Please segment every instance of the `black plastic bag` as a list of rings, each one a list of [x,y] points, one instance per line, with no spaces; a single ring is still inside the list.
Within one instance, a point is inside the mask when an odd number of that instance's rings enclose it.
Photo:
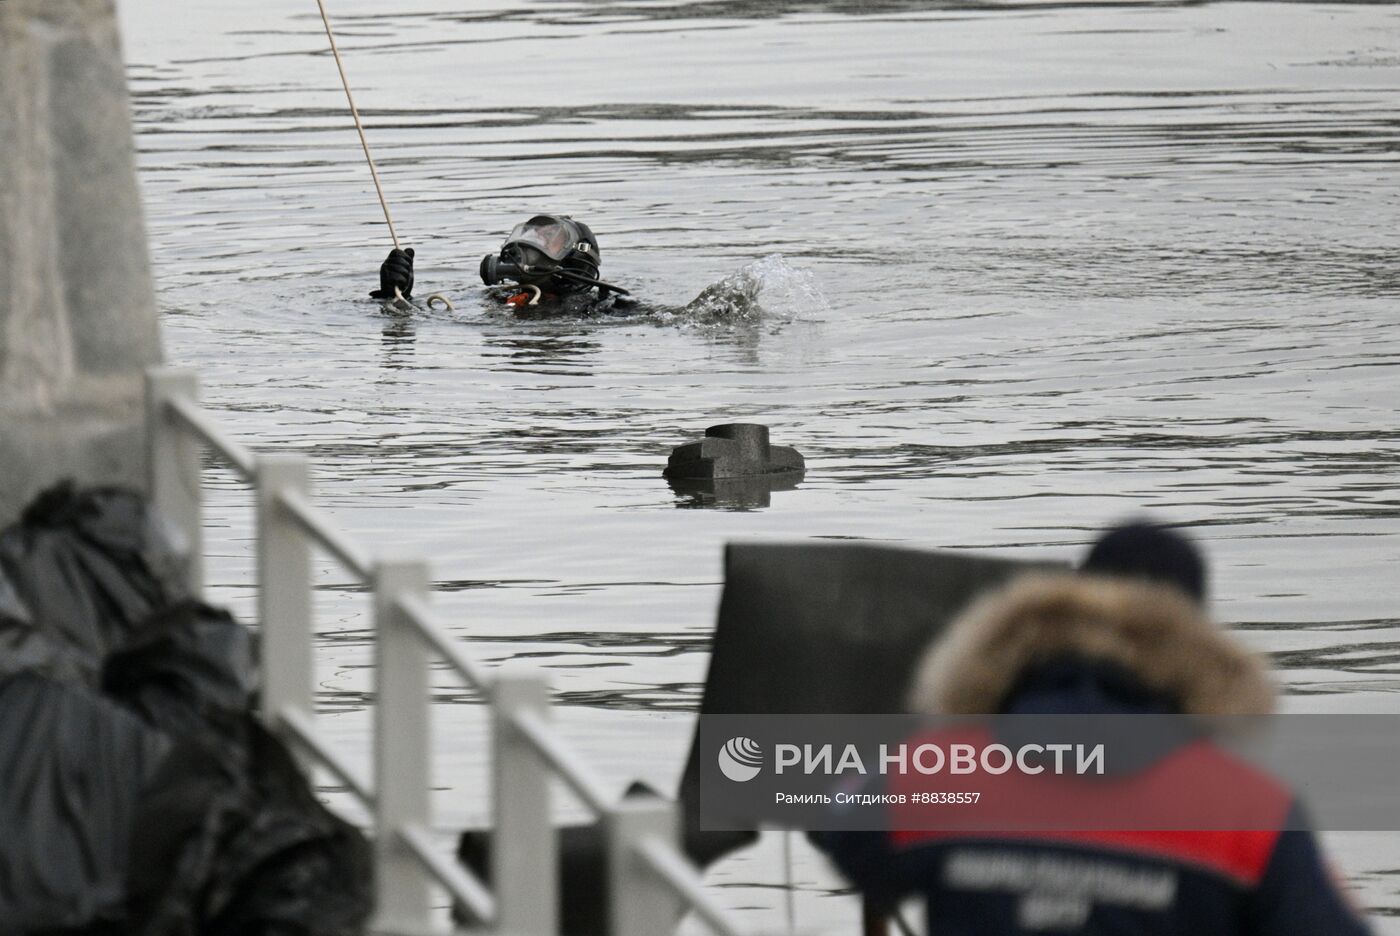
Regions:
[[[145,787],[169,749],[169,741],[128,713],[82,686],[66,685],[32,674],[0,676],[0,860],[0,933],[126,933],[126,873],[133,820],[140,807]]]
[[[153,516],[139,492],[113,487],[78,489],[68,480],[44,491],[26,508],[19,522],[0,533],[0,573],[8,577],[20,601],[27,607],[33,626],[53,640],[71,645],[95,681],[107,653],[124,644],[135,626],[154,612],[188,596],[181,563],[161,533]]]
[[[32,624],[32,617],[27,608],[20,599],[16,591],[4,573],[3,568],[0,568],[0,629],[13,625],[23,624],[28,625]]]
[[[196,741],[186,741],[166,761],[141,806],[130,860],[129,902],[136,931],[146,936],[358,936],[371,912],[372,881],[368,846],[358,830],[333,815],[316,800],[287,750],[249,715],[240,726],[247,744],[238,750],[238,765]]]
[[[135,931],[147,936],[264,936],[296,933],[305,936],[347,936],[361,932],[370,912],[371,877],[368,846],[359,831],[331,814],[316,798],[288,751],[251,714],[257,671],[252,636],[225,611],[188,600],[154,615],[133,627],[126,647],[108,657],[101,680],[109,695],[179,742],[142,801],[131,856],[130,904]]]
[[[0,936],[16,933],[157,936],[348,936],[362,932],[371,908],[370,852],[362,835],[319,803],[289,753],[252,715],[257,675],[254,641],[229,614],[188,598],[183,571],[139,493],[115,488],[80,490],[63,483],[39,495],[16,524],[0,534]]]
[[[0,569],[0,682],[9,676],[26,673],[43,676],[60,683],[81,683],[87,678],[86,670],[68,645],[51,640],[34,626],[31,616],[4,574]]]
[[[255,643],[250,633],[226,611],[194,601],[186,601],[148,617],[134,628],[124,647],[108,656],[103,668],[101,685],[106,693],[139,715],[146,723],[178,737],[195,739],[218,749],[247,743],[242,734],[243,715],[250,711],[257,680]]]

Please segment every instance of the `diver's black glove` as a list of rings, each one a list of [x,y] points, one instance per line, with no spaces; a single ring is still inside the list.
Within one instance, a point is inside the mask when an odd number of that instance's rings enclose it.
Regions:
[[[394,299],[396,286],[405,298],[410,298],[414,279],[413,268],[414,248],[400,249],[396,248],[391,251],[379,270],[380,288],[370,293],[371,297],[378,299]]]

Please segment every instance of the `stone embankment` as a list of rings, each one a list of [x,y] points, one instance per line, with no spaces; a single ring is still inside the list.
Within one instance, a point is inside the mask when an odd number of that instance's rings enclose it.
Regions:
[[[161,351],[142,213],[137,189],[128,96],[113,0],[0,0],[0,525],[38,490],[65,475],[86,483],[142,484],[141,372],[161,359]]]

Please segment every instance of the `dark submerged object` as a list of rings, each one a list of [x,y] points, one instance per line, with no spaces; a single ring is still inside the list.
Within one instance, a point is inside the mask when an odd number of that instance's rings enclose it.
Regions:
[[[762,424],[735,423],[712,426],[706,429],[704,438],[701,442],[683,444],[673,449],[663,474],[666,478],[681,480],[716,480],[801,472],[805,471],[805,462],[801,454],[791,447],[770,445],[768,428]]]
[[[497,285],[508,280],[556,294],[569,294],[595,287],[605,296],[608,292],[628,295],[628,290],[599,280],[601,253],[596,237],[588,226],[567,216],[540,214],[514,227],[498,254],[484,256],[480,266],[480,275],[486,285]]]
[[[740,511],[770,507],[772,492],[795,489],[805,476],[803,469],[736,478],[704,479],[669,478],[668,485],[674,493],[687,499],[676,504],[680,508],[718,508]]]

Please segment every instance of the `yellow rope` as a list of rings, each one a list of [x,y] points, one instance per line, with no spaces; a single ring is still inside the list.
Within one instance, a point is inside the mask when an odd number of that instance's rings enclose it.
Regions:
[[[317,0],[320,13],[362,147],[395,249],[400,246],[380,180],[363,128],[323,0]],[[395,287],[395,295],[390,304],[409,309],[414,308],[410,300],[405,297],[399,287]],[[451,311],[456,311],[448,297],[435,293],[427,298],[428,309],[433,309],[435,301],[440,301]]]
[[[371,155],[355,102],[350,88],[323,0],[317,0],[320,13],[331,48],[349,104],[352,115],[373,180],[395,249],[400,247],[374,161]],[[397,299],[405,301],[402,296],[398,294]]]

